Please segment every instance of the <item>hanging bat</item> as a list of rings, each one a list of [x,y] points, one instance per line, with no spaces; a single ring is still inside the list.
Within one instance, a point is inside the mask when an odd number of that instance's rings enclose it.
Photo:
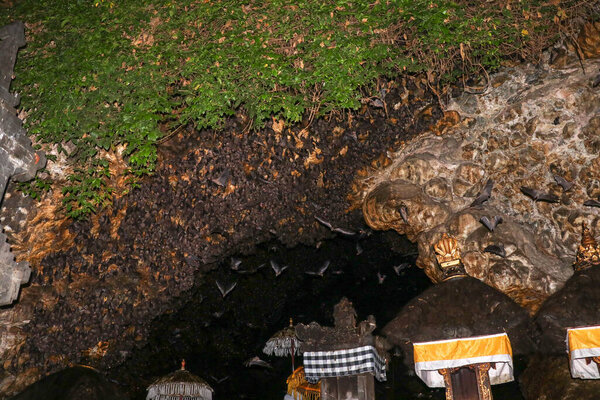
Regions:
[[[284,270],[288,268],[288,266],[286,265],[281,267],[277,262],[272,259],[271,258],[270,263],[271,267],[275,273],[275,276],[278,277]]]
[[[330,261],[328,260],[327,259],[319,269],[318,271],[305,271],[305,273],[312,276],[316,276],[323,277],[323,276],[325,272],[328,268],[330,264]]]
[[[567,180],[561,176],[554,174],[553,177],[557,184],[562,187],[564,193],[570,190],[571,190],[574,185],[574,182],[571,182]]]
[[[321,224],[329,229],[333,232],[338,233],[340,233],[347,236],[355,236],[356,234],[357,233],[348,229],[336,227],[333,227],[332,224],[325,220],[319,217],[315,216],[314,218]]]
[[[486,247],[483,251],[497,255],[503,258],[506,257],[505,247],[501,244],[498,245],[494,244]]]
[[[472,207],[477,206],[482,204],[490,198],[494,182],[492,179],[488,179],[486,183],[482,189],[478,194],[475,199],[471,204],[470,207]]]
[[[225,169],[218,177],[211,179],[211,181],[219,186],[224,187],[226,186],[230,177],[230,171],[229,169]]]
[[[233,283],[226,287],[222,285],[219,281],[215,281],[216,284],[223,298],[224,298],[236,287],[237,283],[237,281]]]
[[[596,88],[597,87],[600,85],[600,74],[597,74],[592,83],[592,87]]]
[[[531,198],[535,201],[541,201],[553,203],[557,203],[559,200],[558,196],[551,193],[546,193],[536,189],[523,186],[520,188],[521,192]]]
[[[583,205],[593,207],[600,207],[600,201],[595,200],[591,199],[584,201]]]
[[[400,215],[403,221],[407,224],[409,223],[408,220],[408,210],[407,208],[403,203],[399,208]]]
[[[393,266],[393,268],[396,274],[399,276],[401,271],[405,269],[410,267],[411,265],[408,263],[402,263],[396,266]]]
[[[483,216],[480,218],[480,222],[492,233],[497,226],[497,225],[503,222],[503,220],[501,216],[495,216],[490,220],[487,216]]]
[[[255,366],[263,368],[268,368],[272,369],[273,367],[267,362],[261,359],[257,356],[253,357],[254,358],[249,359],[244,362],[244,366],[249,367]]]

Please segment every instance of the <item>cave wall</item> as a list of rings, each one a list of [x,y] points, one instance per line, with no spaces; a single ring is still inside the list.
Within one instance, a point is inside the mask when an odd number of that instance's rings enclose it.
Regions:
[[[9,179],[20,181],[32,179],[35,175],[37,170],[43,167],[45,162],[42,153],[36,153],[31,146],[31,142],[22,126],[22,122],[17,115],[16,107],[19,102],[19,95],[9,93],[10,85],[13,78],[14,66],[19,48],[25,45],[24,25],[18,21],[0,28],[0,205],[1,205]],[[25,261],[16,262],[6,238],[2,230],[0,230],[0,305],[8,305],[17,299],[20,286],[28,282],[30,275],[29,263]]]
[[[389,89],[385,99],[391,108],[364,107],[356,113],[340,113],[316,120],[309,126],[287,126],[275,119],[264,129],[246,132],[247,122],[241,114],[231,118],[220,131],[205,130],[198,132],[190,125],[159,146],[159,161],[156,173],[142,182],[139,188],[115,196],[112,207],[83,222],[68,221],[60,207],[60,187],[52,189],[38,204],[26,199],[12,188],[7,195],[4,221],[16,254],[32,264],[31,285],[23,290],[19,302],[9,309],[0,310],[0,318],[7,332],[0,343],[4,369],[0,375],[0,397],[14,394],[42,376],[80,362],[106,371],[122,365],[147,343],[151,322],[160,315],[173,313],[201,286],[206,305],[223,301],[214,281],[205,277],[229,271],[229,257],[251,254],[263,243],[272,243],[281,249],[300,245],[320,246],[320,241],[339,235],[316,220],[316,216],[348,231],[348,241],[368,234],[360,209],[353,207],[348,197],[358,171],[373,170],[372,160],[433,122],[440,114],[422,80],[403,79],[396,82],[381,82]],[[113,181],[123,182],[126,163],[119,148],[108,154]],[[50,162],[45,173],[53,178],[65,179],[60,174],[69,168],[60,158]],[[247,286],[251,279],[240,279],[236,291],[255,290]],[[217,311],[211,310],[202,316],[211,321]],[[24,220],[15,216],[23,208],[28,210]],[[430,110],[423,114],[415,113],[420,109]]]
[[[435,283],[441,279],[441,273],[435,261],[432,245],[446,232],[458,238],[467,273],[502,291],[533,312],[572,275],[572,265],[581,235],[581,223],[585,222],[597,232],[600,227],[598,208],[584,205],[587,200],[597,200],[600,192],[600,92],[597,87],[600,62],[597,58],[580,61],[572,52],[569,57],[557,57],[550,51],[539,65],[521,65],[505,68],[489,78],[489,87],[481,94],[464,94],[447,102],[445,117],[429,131],[400,147],[391,155],[390,165],[364,179],[361,193],[365,220],[373,229],[393,229],[419,244],[418,264]],[[528,187],[556,196],[556,202],[536,201],[522,192],[521,187]],[[491,197],[477,206],[472,204],[489,178],[494,182]],[[501,216],[503,220],[492,232],[479,221],[483,217]],[[575,184],[566,191],[555,181],[555,174]],[[485,251],[489,245],[504,246],[505,256]],[[401,210],[407,211],[403,218]]]

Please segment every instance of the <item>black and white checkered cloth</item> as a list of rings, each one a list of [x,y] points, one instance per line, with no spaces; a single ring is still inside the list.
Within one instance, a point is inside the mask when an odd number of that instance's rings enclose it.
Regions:
[[[364,346],[356,348],[334,351],[304,352],[303,357],[304,370],[306,378],[309,383],[315,383],[322,378],[355,375],[363,373],[371,373],[380,381],[386,381],[386,364],[384,358],[381,357],[373,346]]]

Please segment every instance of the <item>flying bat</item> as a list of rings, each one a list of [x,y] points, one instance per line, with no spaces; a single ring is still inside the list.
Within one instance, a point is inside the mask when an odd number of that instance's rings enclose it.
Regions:
[[[355,246],[356,250],[356,254],[357,256],[361,254],[362,254],[363,250],[362,245],[361,247],[360,242],[357,241]]]
[[[408,263],[402,263],[396,266],[393,266],[393,268],[396,274],[399,276],[401,271],[405,269],[410,267],[411,265]]]
[[[235,271],[239,271],[239,267],[243,261],[240,259],[232,257],[230,261],[230,268]]]
[[[253,269],[243,270],[239,269],[235,271],[238,273],[243,274],[253,274],[255,273],[262,268],[266,266],[266,264],[265,263],[261,264]]]
[[[226,287],[222,285],[219,281],[215,281],[216,284],[223,298],[224,298],[236,287],[237,283],[237,281],[233,283]]]
[[[305,273],[312,276],[316,276],[323,277],[323,276],[325,272],[328,268],[330,264],[330,261],[328,260],[327,259],[319,269],[318,271],[305,271]]]
[[[562,187],[564,193],[570,190],[571,190],[574,185],[574,182],[569,181],[564,178],[561,176],[554,174],[553,177],[557,184]]]
[[[583,205],[587,206],[596,207],[600,207],[600,201],[595,200],[591,199],[584,201]]]
[[[282,267],[278,266],[280,265],[272,259],[271,258],[270,263],[271,267],[275,273],[275,276],[278,277],[284,270],[288,268],[288,266],[286,265]]]
[[[503,220],[501,216],[495,216],[490,220],[487,216],[483,216],[480,218],[480,222],[492,233],[497,226],[497,225],[503,222]]]
[[[470,207],[472,207],[477,206],[482,204],[490,198],[492,190],[494,183],[492,179],[488,179],[486,183],[482,189],[478,194],[473,202],[471,203]]]
[[[254,366],[264,368],[268,368],[272,369],[273,367],[267,362],[261,359],[257,356],[254,357],[245,361],[244,364],[246,367],[250,367]]]
[[[222,378],[218,378],[212,375],[209,376],[217,383],[215,384],[219,384],[227,380],[230,376],[228,375]]]
[[[535,201],[543,201],[553,203],[557,203],[559,200],[558,196],[551,193],[547,193],[533,188],[522,186],[520,188],[521,192],[531,198]]]
[[[332,224],[325,220],[317,216],[313,217],[321,224],[329,229],[333,232],[338,233],[340,233],[347,236],[355,236],[357,233],[351,230],[343,228],[335,227],[332,226]]]
[[[494,254],[504,258],[506,255],[505,249],[503,245],[501,244],[498,245],[494,244],[486,247],[483,251],[486,252]]]
[[[211,181],[219,186],[226,187],[229,180],[231,174],[229,169],[225,169],[218,177],[211,179]]]
[[[379,272],[377,272],[378,283],[380,284],[384,284],[383,283],[386,278],[388,276]]]

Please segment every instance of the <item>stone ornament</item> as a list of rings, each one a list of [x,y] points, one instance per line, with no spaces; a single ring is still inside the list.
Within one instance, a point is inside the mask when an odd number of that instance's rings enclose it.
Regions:
[[[434,250],[436,254],[436,257],[443,274],[443,281],[459,277],[463,277],[467,275],[462,264],[460,252],[457,240],[444,232],[441,239],[434,245]]]
[[[579,271],[584,270],[593,266],[600,265],[600,249],[590,229],[582,222],[582,239],[577,251],[576,260],[573,266],[574,271]]]

